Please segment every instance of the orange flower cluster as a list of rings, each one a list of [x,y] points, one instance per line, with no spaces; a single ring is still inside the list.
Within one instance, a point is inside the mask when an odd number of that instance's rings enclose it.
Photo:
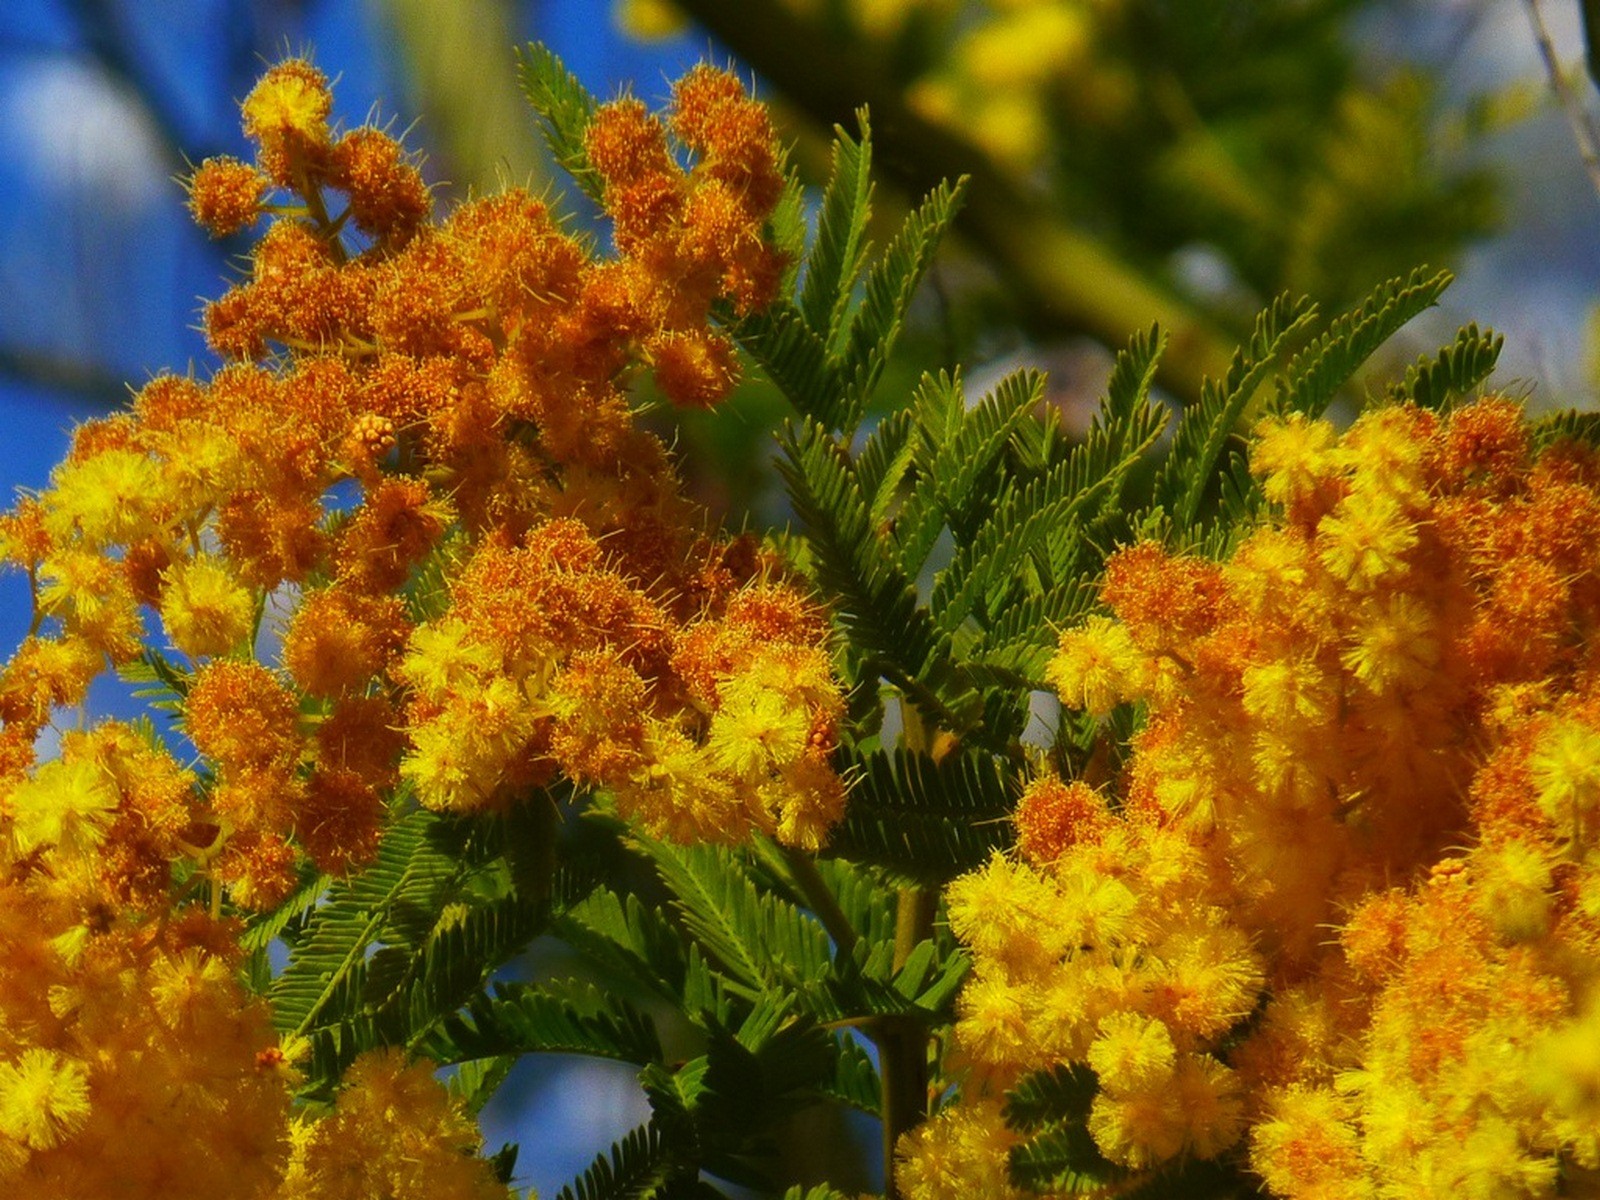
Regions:
[[[1016,1140],[989,1099],[1031,1069],[1086,1062],[1100,1081],[1088,1128],[1106,1157],[1136,1170],[1243,1147],[1271,1193],[1291,1198],[1555,1195],[1559,1178],[1600,1169],[1600,783],[1600,455],[1567,440],[1537,452],[1518,404],[1490,397],[1442,417],[1405,405],[1368,412],[1345,433],[1295,416],[1265,421],[1254,433],[1251,466],[1277,510],[1218,564],[1139,543],[1112,556],[1100,594],[1115,618],[1095,617],[1064,633],[1050,674],[1065,703],[1100,715],[1127,701],[1144,705],[1145,719],[1114,795],[1045,777],[1031,787],[1016,813],[1022,860],[999,859],[950,888],[950,920],[975,957],[956,1035],[971,1070],[957,1118],[937,1120],[905,1144],[908,1195],[957,1195],[945,1164],[981,1121],[995,1154]]]
[[[429,224],[430,194],[401,147],[379,129],[332,130],[326,80],[298,60],[271,69],[242,106],[258,162],[207,161],[191,181],[195,215],[220,233],[272,214],[249,277],[206,311],[211,343],[233,362],[207,383],[167,376],[144,387],[130,412],[83,426],[48,492],[22,503],[0,527],[4,556],[34,575],[39,629],[0,676],[5,776],[20,781],[52,709],[77,702],[103,663],[124,664],[141,652],[149,612],[193,669],[184,704],[184,726],[215,777],[196,802],[207,871],[243,903],[269,907],[287,892],[301,853],[336,871],[371,858],[387,793],[404,773],[427,804],[469,809],[560,773],[617,790],[632,810],[661,829],[738,838],[754,827],[815,846],[842,803],[842,788],[827,763],[840,704],[821,620],[751,544],[715,540],[679,489],[664,446],[633,423],[626,386],[629,369],[647,365],[671,398],[713,404],[738,377],[732,345],[707,325],[714,303],[747,312],[770,301],[786,263],[761,232],[783,183],[768,117],[731,75],[703,66],[679,82],[666,122],[627,99],[600,108],[586,140],[616,226],[617,258],[597,260],[538,201],[516,190],[464,204],[440,225]],[[257,662],[254,645],[264,611],[284,616],[280,664]],[[449,562],[447,592],[408,583],[428,559]],[[146,852],[152,872],[173,855],[160,846]],[[675,159],[668,125],[694,163]]]
[[[372,860],[392,792],[407,782],[423,803],[457,810],[502,803],[557,774],[614,791],[621,807],[658,831],[731,840],[757,830],[816,847],[842,808],[843,786],[829,764],[842,703],[821,615],[751,538],[717,538],[681,492],[663,443],[633,423],[629,378],[645,368],[673,401],[713,405],[739,378],[733,346],[709,326],[713,307],[748,313],[771,301],[787,263],[763,233],[783,183],[767,114],[728,73],[701,67],[680,82],[665,120],[628,99],[600,108],[587,139],[616,229],[617,256],[599,259],[534,197],[516,190],[467,202],[438,224],[417,165],[385,131],[333,129],[328,81],[305,61],[270,69],[242,105],[256,161],[208,160],[189,185],[193,215],[218,235],[268,219],[245,279],[206,310],[206,334],[227,363],[209,382],[169,375],[145,386],[128,411],[82,426],[49,488],[0,518],[0,560],[29,573],[34,595],[33,631],[0,673],[0,853],[9,913],[0,1001],[0,1185],[24,1178],[47,1194],[144,1194],[129,1162],[135,1142],[163,1188],[229,1195],[493,1194],[469,1128],[436,1097],[434,1149],[401,1147],[382,1127],[394,1095],[411,1104],[436,1085],[394,1063],[358,1072],[332,1126],[287,1127],[287,1074],[256,1067],[269,1027],[236,986],[226,930],[189,905],[272,907],[289,893],[305,861],[339,874]],[[41,736],[107,666],[151,671],[175,691],[199,769],[184,768],[159,741],[117,724],[65,739],[60,759],[35,764]]]

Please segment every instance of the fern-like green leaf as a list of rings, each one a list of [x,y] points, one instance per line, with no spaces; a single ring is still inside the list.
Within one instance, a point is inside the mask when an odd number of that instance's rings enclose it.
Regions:
[[[329,878],[313,869],[304,870],[297,885],[279,905],[268,912],[254,915],[246,923],[240,938],[240,944],[247,953],[264,952],[272,942],[280,937],[291,923],[311,912],[326,893],[330,883]]]
[[[462,1062],[541,1052],[578,1053],[644,1065],[662,1060],[662,1050],[653,1021],[623,999],[585,984],[512,984],[498,984],[492,995],[478,994],[461,1013],[449,1016],[423,1046],[429,1057],[441,1062]]]
[[[180,715],[192,680],[192,674],[169,659],[154,647],[145,647],[138,657],[117,666],[117,673],[120,679],[135,686],[132,694],[150,708]]]
[[[832,429],[842,423],[844,383],[835,360],[830,355],[823,337],[809,327],[801,313],[787,301],[780,300],[731,324],[730,331],[741,347],[752,356],[798,412]]]
[[[785,1192],[783,1200],[855,1200],[852,1196],[836,1189],[826,1184],[819,1184],[806,1191],[802,1185],[795,1185]]]
[[[698,1007],[701,998],[712,988],[708,979],[697,984],[693,976],[698,966],[693,944],[686,953],[680,933],[662,913],[641,903],[635,894],[624,899],[607,887],[596,887],[581,901],[553,917],[553,932],[603,970],[646,987],[670,1003]]]
[[[1204,494],[1223,458],[1225,447],[1243,412],[1287,341],[1313,319],[1316,308],[1306,299],[1293,300],[1285,294],[1259,315],[1248,347],[1236,350],[1224,381],[1206,380],[1199,403],[1186,410],[1175,434],[1172,448],[1157,474],[1153,489],[1153,501],[1168,513],[1177,532],[1185,533],[1195,524]],[[1319,380],[1332,373],[1326,372],[1314,375]],[[1327,358],[1331,365],[1336,358],[1330,353]]]
[[[1013,838],[1009,818],[1015,802],[1010,771],[993,755],[970,751],[954,753],[937,762],[925,754],[876,752],[847,764],[853,780],[844,820],[833,830],[830,851],[883,867],[901,878],[938,885],[982,863],[993,850],[1008,846]]]
[[[859,1042],[844,1033],[837,1038],[839,1048],[833,1077],[819,1084],[819,1091],[826,1097],[872,1116],[881,1114],[881,1080],[871,1058]]]
[[[515,1053],[462,1061],[449,1079],[448,1084],[451,1096],[457,1100],[472,1114],[478,1113],[503,1083],[518,1060]]]
[[[738,984],[752,999],[766,993],[784,994],[821,978],[829,970],[830,946],[827,935],[815,918],[775,894],[761,891],[732,850],[712,845],[680,845],[635,834],[630,839],[653,863],[673,896],[685,927],[730,981]]]
[[[987,627],[992,616],[1002,611],[1007,597],[1020,583],[1019,567],[1046,543],[1052,533],[1070,524],[1071,499],[1061,499],[1018,520],[1018,511],[1029,506],[1029,498],[1013,493],[969,544],[958,549],[951,563],[937,575],[928,607],[941,627],[952,633],[970,616],[976,616],[981,625]]]
[[[841,365],[846,388],[839,428],[851,432],[863,414],[899,334],[916,288],[930,264],[938,243],[955,217],[965,185],[964,179],[953,185],[942,183],[908,217],[880,260],[867,273],[862,301],[851,322]]]
[[[551,49],[539,43],[530,43],[519,56],[519,67],[523,88],[531,105],[542,120],[546,140],[553,158],[597,205],[603,200],[604,184],[598,172],[589,164],[584,147],[585,134],[599,103]]]
[[[870,176],[871,155],[870,134],[865,110],[858,113],[860,142],[852,140],[842,127],[835,127],[830,178],[822,194],[815,239],[807,260],[799,305],[809,327],[820,336],[831,352],[840,348],[836,345],[866,251],[865,232],[869,218],[872,188]]]
[[[869,525],[874,531],[882,528],[899,487],[911,464],[918,441],[913,436],[914,425],[910,411],[901,409],[884,417],[865,442],[856,458],[855,469],[861,494],[866,502]]]
[[[1505,340],[1491,329],[1480,331],[1475,323],[1460,329],[1453,344],[1440,349],[1434,357],[1424,355],[1408,369],[1402,382],[1391,387],[1389,395],[1393,402],[1411,402],[1430,410],[1441,410],[1454,398],[1467,395],[1492,373]]]
[[[1098,1081],[1093,1071],[1080,1063],[1049,1067],[1026,1075],[1006,1093],[1004,1116],[1007,1123],[1015,1129],[1029,1131],[1063,1121],[1086,1119],[1093,1099],[1098,1089]]]
[[[1337,392],[1384,342],[1418,314],[1435,304],[1452,279],[1450,272],[1418,268],[1405,278],[1390,280],[1376,289],[1359,306],[1340,317],[1289,364],[1275,407],[1279,412],[1299,412],[1311,417],[1320,417]]]
[[[654,1195],[677,1174],[671,1150],[659,1129],[652,1123],[637,1128],[613,1145],[609,1154],[600,1154],[579,1178],[562,1189],[556,1200],[645,1200]]]
[[[1100,1153],[1085,1126],[1079,1122],[1050,1127],[1012,1148],[1009,1154],[1009,1175],[1014,1184],[1030,1191],[1053,1194],[1098,1193],[1128,1176],[1127,1169],[1110,1162]]]
[[[1054,653],[1060,631],[1072,625],[1089,613],[1095,603],[1096,589],[1092,578],[1081,578],[1072,583],[1012,604],[993,625],[967,665],[969,673],[979,666],[990,669],[1016,672],[1035,687],[1043,687],[1043,669]]]
[[[905,681],[916,681],[933,656],[939,641],[927,613],[918,608],[915,586],[886,556],[874,533],[855,473],[843,449],[819,423],[787,424],[781,439],[786,460],[779,463],[805,531],[816,553],[819,582],[836,601],[838,615],[856,645],[898,667]]]
[[[1157,441],[1167,417],[1150,401],[1149,392],[1164,338],[1155,327],[1137,336],[1119,356],[1109,389],[1084,441],[1023,487],[1008,486],[971,539],[958,549],[952,561],[936,580],[929,606],[941,628],[952,631],[975,612],[985,630],[1026,596],[1073,587],[1080,573],[1076,570],[1086,544],[1078,527],[1116,504],[1131,469]],[[1099,566],[1097,558],[1085,566]]]
[[[1124,483],[1133,466],[1155,445],[1169,421],[1166,409],[1151,401],[1151,387],[1167,341],[1165,332],[1155,325],[1135,335],[1118,355],[1106,393],[1083,442],[1069,453],[1070,474],[1063,492],[1079,499],[1073,515],[1086,522],[1089,516],[1115,508],[1121,497]]]
[[[387,824],[375,864],[332,890],[326,903],[317,909],[292,948],[290,961],[271,988],[275,1024],[284,1032],[302,1033],[355,1011],[365,984],[368,948],[380,940],[398,905],[411,905],[423,911],[437,911],[438,894],[458,869],[457,861],[432,837],[440,819],[424,810],[414,810]]]
[[[1592,449],[1600,450],[1600,412],[1565,410],[1546,417],[1534,423],[1531,429],[1531,439],[1535,450],[1542,450],[1560,441],[1569,439]]]
[[[920,571],[941,529],[947,524],[959,525],[973,503],[976,484],[993,466],[1018,426],[1032,415],[1043,395],[1044,379],[1037,372],[1021,371],[1009,375],[972,410],[959,414],[959,426],[952,430],[948,417],[941,438],[896,519],[895,530],[902,568],[908,575]],[[936,394],[943,389],[929,388],[926,380],[923,388]]]
[[[782,165],[784,176],[784,187],[767,221],[767,231],[773,245],[783,254],[786,261],[779,288],[779,295],[792,295],[805,254],[805,244],[808,230],[806,189],[797,172],[785,161]]]

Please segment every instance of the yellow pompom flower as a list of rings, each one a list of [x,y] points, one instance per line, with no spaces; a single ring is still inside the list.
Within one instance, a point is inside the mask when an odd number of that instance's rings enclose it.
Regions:
[[[804,752],[810,721],[804,707],[782,692],[766,687],[758,677],[740,674],[719,686],[720,706],[713,717],[706,749],[713,763],[736,779],[757,782],[775,765],[792,762]]]
[[[1440,659],[1440,645],[1435,614],[1428,604],[1411,595],[1394,594],[1364,608],[1352,630],[1341,659],[1342,665],[1375,694],[1382,695],[1394,689],[1420,686],[1430,678]]]
[[[1547,856],[1538,846],[1523,838],[1480,847],[1473,857],[1474,899],[1480,913],[1500,937],[1509,942],[1527,941],[1543,935],[1550,927],[1554,902],[1552,864]]]
[[[333,1113],[316,1121],[299,1120],[291,1136],[288,1169],[276,1196],[286,1200],[347,1200],[367,1196],[430,1197],[440,1200],[504,1200],[507,1189],[496,1181],[489,1165],[477,1154],[482,1142],[478,1129],[433,1074],[433,1065],[423,1060],[408,1064],[400,1050],[381,1050],[362,1053],[346,1072]]]
[[[411,686],[419,697],[433,703],[443,702],[451,693],[464,688],[480,686],[482,679],[499,668],[501,656],[493,647],[475,639],[469,626],[460,617],[448,616],[443,619],[418,626],[411,634],[403,660],[395,671],[397,677]]]
[[[1544,732],[1529,763],[1540,809],[1563,832],[1575,837],[1591,828],[1600,804],[1600,731],[1578,720],[1558,719]]]
[[[1576,1157],[1589,1170],[1600,1169],[1600,1003],[1591,1002],[1578,1016],[1546,1034],[1536,1045],[1529,1062],[1528,1081],[1533,1092],[1548,1102],[1551,1117],[1563,1137],[1573,1139]]]
[[[998,1100],[984,1099],[949,1105],[931,1120],[902,1136],[897,1147],[895,1176],[901,1192],[908,1200],[970,1200],[979,1196],[987,1200],[1022,1200],[1025,1194],[1009,1182],[1009,1150],[1022,1139],[1006,1126]]]
[[[618,27],[630,37],[644,41],[667,39],[680,33],[687,27],[687,17],[667,0],[618,0],[613,9]]]
[[[152,531],[153,502],[163,491],[162,471],[147,454],[129,449],[112,448],[88,458],[68,462],[57,468],[52,477],[52,487],[42,498],[46,506],[46,527],[58,541],[78,535],[91,547],[128,543]]]
[[[1265,1119],[1252,1128],[1250,1164],[1274,1195],[1365,1200],[1376,1195],[1362,1157],[1359,1133],[1349,1119],[1353,1105],[1330,1089],[1293,1087],[1277,1094],[1269,1103]]]
[[[400,775],[415,784],[419,801],[432,809],[470,811],[487,803],[516,761],[531,735],[537,715],[521,687],[508,677],[496,677],[480,688],[459,693],[441,715],[409,730],[413,745],[400,764]]]
[[[1103,1091],[1095,1096],[1088,1119],[1088,1130],[1102,1153],[1110,1160],[1137,1170],[1144,1169],[1175,1157],[1183,1149],[1186,1125],[1179,1094],[1172,1089],[1156,1089],[1115,1096]]]
[[[1068,707],[1088,711],[1092,716],[1103,717],[1119,704],[1139,694],[1145,670],[1145,660],[1125,626],[1107,616],[1090,616],[1082,625],[1062,632],[1056,654],[1046,668],[1045,677]]]
[[[84,1064],[52,1050],[35,1047],[24,1051],[15,1062],[0,1063],[0,1134],[32,1150],[49,1150],[82,1126],[89,1114],[88,1071]]]
[[[245,134],[256,140],[267,141],[293,136],[313,142],[325,141],[328,136],[327,120],[332,108],[332,99],[325,76],[304,60],[288,60],[271,68],[247,95],[241,107]]]
[[[990,960],[1014,970],[1038,969],[1060,959],[1075,942],[1078,931],[1061,893],[1049,878],[997,852],[980,868],[950,883],[946,895],[951,930],[971,948],[977,958]]]
[[[1064,4],[1039,4],[998,16],[972,30],[955,49],[965,73],[981,87],[1015,92],[1040,86],[1071,72],[1083,63],[1091,51],[1093,35],[1087,12]]]
[[[81,855],[100,843],[121,800],[108,774],[98,762],[88,757],[72,757],[47,762],[29,779],[17,785],[10,794],[11,833],[17,852],[25,855],[40,847],[53,848],[69,856]]]
[[[1367,592],[1404,571],[1407,565],[1407,556],[1418,544],[1419,536],[1416,524],[1392,495],[1361,492],[1347,497],[1320,525],[1317,539],[1322,563],[1335,578],[1357,593]]]
[[[1247,668],[1242,674],[1244,711],[1268,727],[1292,729],[1307,724],[1317,725],[1329,722],[1337,711],[1338,692],[1310,657],[1297,660],[1278,660]]]
[[[127,575],[116,560],[81,549],[66,548],[46,558],[39,564],[40,602],[46,612],[61,619],[68,632],[118,663],[138,654],[143,625]]]
[[[1111,1014],[1101,1020],[1098,1035],[1088,1052],[1087,1061],[1096,1074],[1102,1090],[1113,1097],[1160,1088],[1171,1080],[1178,1059],[1171,1032],[1163,1022],[1136,1012],[1123,1011]]]
[[[172,644],[191,659],[227,654],[249,638],[253,628],[255,606],[253,594],[239,582],[223,561],[202,554],[188,562],[175,565],[166,572],[160,606],[162,620]]]
[[[1263,494],[1274,503],[1290,505],[1307,498],[1336,470],[1334,454],[1335,433],[1330,422],[1311,420],[1298,412],[1283,418],[1267,418],[1256,426],[1250,452],[1250,466],[1253,473],[1262,479]]]

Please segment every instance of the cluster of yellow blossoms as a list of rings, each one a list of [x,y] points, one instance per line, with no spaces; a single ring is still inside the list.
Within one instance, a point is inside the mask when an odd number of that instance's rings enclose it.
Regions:
[[[393,789],[408,782],[422,804],[458,811],[500,804],[557,774],[614,791],[623,809],[667,834],[736,841],[755,830],[814,847],[841,810],[844,788],[830,765],[842,700],[831,669],[825,620],[751,538],[719,539],[681,494],[664,445],[633,422],[628,389],[642,371],[676,404],[714,405],[738,380],[733,346],[709,324],[714,304],[745,314],[771,301],[788,263],[762,232],[784,183],[767,114],[729,73],[701,67],[679,81],[665,120],[629,98],[601,107],[587,135],[619,253],[600,259],[532,196],[515,189],[464,204],[439,224],[417,166],[385,131],[331,127],[328,81],[306,62],[274,66],[242,104],[256,162],[210,159],[191,179],[191,210],[216,235],[269,219],[245,280],[206,310],[206,334],[227,363],[209,382],[162,376],[141,389],[129,411],[82,426],[49,488],[0,518],[0,558],[33,582],[34,625],[0,675],[0,921],[0,1189],[9,1195],[490,1196],[504,1193],[474,1152],[478,1137],[426,1068],[383,1055],[358,1060],[332,1116],[315,1123],[290,1115],[294,1066],[276,1046],[265,1009],[237,984],[238,950],[221,902],[268,909],[290,892],[305,861],[339,874],[371,861]],[[81,703],[93,678],[160,645],[155,622],[171,649],[150,662],[181,698],[181,723],[199,758],[185,767],[151,730],[115,723],[62,737],[58,758],[35,764],[56,712]]]
[[[1538,450],[1516,402],[1489,397],[1442,417],[1405,405],[1370,411],[1340,437],[1327,422],[1273,417],[1256,430],[1250,463],[1276,511],[1219,563],[1134,544],[1110,559],[1100,595],[1115,617],[1094,617],[1064,634],[1049,673],[1065,704],[1098,715],[1132,701],[1146,713],[1123,771],[1110,791],[1046,776],[1030,786],[1017,812],[1019,850],[954,883],[948,895],[951,924],[975,958],[955,1035],[966,1072],[961,1100],[903,1143],[902,1178],[908,1196],[1011,1195],[1004,1159],[1023,1135],[1006,1127],[1000,1099],[1024,1074],[1056,1064],[1086,1064],[1098,1081],[1088,1129],[1105,1158],[1140,1173],[1186,1158],[1241,1154],[1273,1195],[1304,1199],[1453,1195],[1476,1198],[1553,1196],[1600,1171],[1600,485],[1600,456],[1569,440]]]
[[[427,1064],[408,1065],[396,1054],[364,1055],[350,1071],[333,1116],[319,1122],[290,1109],[298,1072],[278,1042],[265,1004],[240,987],[238,929],[201,906],[173,904],[159,860],[181,855],[197,822],[193,773],[179,767],[148,731],[110,722],[88,732],[65,735],[60,757],[8,785],[0,831],[0,1185],[18,1200],[51,1200],[63,1196],[237,1196],[261,1200],[340,1199],[381,1194],[495,1200],[506,1194],[477,1152],[477,1127],[457,1109]],[[393,1104],[403,1090],[407,1118],[398,1141]]]

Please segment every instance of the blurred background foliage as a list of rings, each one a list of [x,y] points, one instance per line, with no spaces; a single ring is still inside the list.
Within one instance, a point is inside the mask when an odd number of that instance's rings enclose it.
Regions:
[[[1541,402],[1591,406],[1594,384],[1585,339],[1600,271],[1595,198],[1539,62],[1524,0],[390,0],[7,0],[0,26],[0,479],[10,486],[42,485],[73,421],[108,409],[154,372],[214,367],[196,327],[201,297],[221,294],[247,243],[210,241],[189,223],[175,178],[210,154],[244,152],[235,106],[267,61],[305,51],[332,75],[345,124],[396,122],[426,159],[441,200],[511,184],[559,189],[518,88],[512,47],[534,37],[549,43],[593,92],[664,99],[668,81],[701,57],[735,61],[775,104],[807,180],[825,176],[828,130],[870,107],[881,182],[877,205],[885,228],[938,179],[969,176],[968,201],[881,395],[902,394],[920,370],[965,364],[976,395],[998,372],[1029,363],[1051,369],[1051,402],[1078,413],[1103,385],[1113,348],[1157,319],[1173,334],[1162,385],[1176,404],[1195,394],[1202,373],[1219,373],[1254,312],[1280,291],[1307,292],[1330,312],[1423,261],[1461,275],[1436,322],[1419,321],[1397,355],[1434,347],[1467,318],[1494,325],[1509,336],[1501,373]],[[768,462],[776,396],[752,379],[722,415],[650,415],[678,444],[694,486],[715,512],[734,522],[780,523]],[[606,1131],[630,1127],[637,1093],[627,1072],[610,1091],[594,1068],[544,1064],[523,1165],[536,1184],[564,1180]],[[1542,4],[1563,62],[1580,59],[1577,1]],[[25,588],[0,579],[0,641],[12,645],[26,624]],[[515,1122],[516,1088],[495,1120]],[[575,222],[595,216],[568,199]]]

